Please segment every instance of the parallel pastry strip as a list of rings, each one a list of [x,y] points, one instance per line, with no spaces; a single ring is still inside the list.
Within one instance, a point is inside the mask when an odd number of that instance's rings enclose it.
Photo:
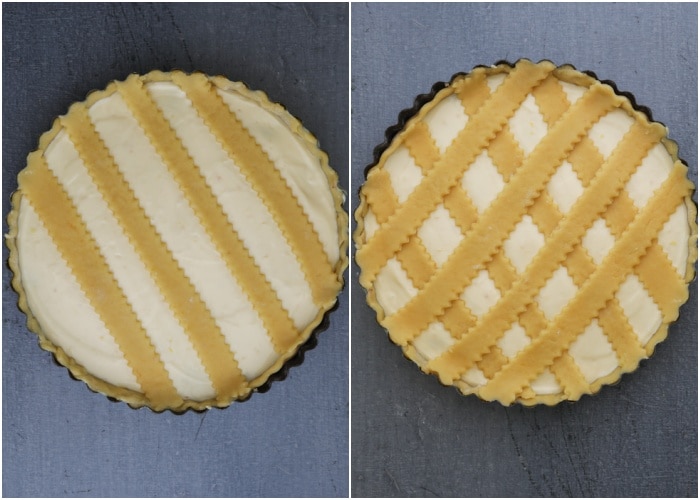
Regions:
[[[496,135],[487,150],[505,179],[509,178],[522,161],[523,154],[517,147],[513,148],[514,140],[506,125]],[[479,214],[461,185],[456,184],[445,199],[444,204],[465,235]],[[420,123],[405,138],[405,143],[418,165],[431,165],[439,158],[440,154],[424,124]],[[461,299],[457,299],[448,307],[443,315],[437,318],[457,341],[465,332],[475,324],[477,318],[472,314]],[[485,267],[501,295],[510,287],[517,277],[514,269],[501,246]],[[475,364],[488,379],[508,361],[496,344]],[[491,92],[483,80],[480,85],[474,85],[471,93],[460,93],[460,99],[467,113],[475,113]],[[423,269],[423,275],[432,276],[437,271],[437,267],[425,251],[427,257],[420,262],[416,259],[408,261],[404,267],[409,275],[417,268]],[[540,330],[536,328],[530,328],[525,331],[530,337]],[[414,285],[420,290],[428,279]],[[542,314],[534,310],[530,312],[541,318]],[[406,250],[406,245],[399,254],[400,257]]]
[[[401,247],[396,256],[416,288],[422,288],[434,274],[437,267],[415,233],[410,235],[407,243]],[[379,224],[385,223],[400,205],[391,187],[391,181],[386,171],[382,169],[373,172],[371,179],[363,186],[363,193]],[[426,176],[441,156],[425,124],[418,122],[404,138],[404,143],[417,165]],[[445,197],[444,204],[465,233],[476,218],[476,210],[468,197],[459,184],[455,184]],[[461,328],[472,325],[474,318],[462,302],[456,301],[454,308],[447,309],[444,320],[450,332],[458,338]],[[474,114],[489,96],[489,92],[484,80],[474,79],[468,86],[469,92],[462,92],[463,105]],[[496,143],[497,138],[488,145]]]
[[[619,365],[624,372],[633,370],[639,362],[639,360],[644,358],[646,353],[644,348],[640,343],[636,335],[632,329],[617,298],[613,296],[599,314],[598,321],[615,351]]]
[[[666,254],[656,240],[651,246],[634,271],[644,285],[650,296],[659,308],[663,321],[672,321],[677,319],[679,306],[688,299],[688,288],[684,284],[681,278],[673,267]],[[676,280],[668,277],[677,276]]]
[[[54,353],[57,361],[95,390],[137,406],[146,405],[155,410],[222,407],[247,396],[281,370],[316,329],[336,300],[347,262],[342,193],[336,188],[337,176],[329,167],[328,158],[302,124],[264,94],[222,77],[155,72],[110,84],[105,90],[94,92],[55,121],[50,131],[43,134],[23,173],[8,216],[10,260],[20,304],[42,347]]]
[[[76,208],[40,153],[33,153],[29,159],[30,169],[25,169],[20,175],[23,191],[32,206],[36,210],[55,244],[84,292],[97,290],[101,293],[84,293],[91,305],[112,334],[145,395],[153,402],[154,407],[178,407],[182,401],[146,332],[111,272],[94,239],[89,233]]]
[[[274,217],[298,259],[310,285],[314,299],[317,304],[330,304],[335,300],[338,278],[325,252],[318,236],[299,203],[273,163],[237,117],[231,112],[204,75],[187,75],[174,73],[173,79],[186,93],[192,103],[231,158],[235,161]]]
[[[518,145],[508,126],[504,127],[489,146],[488,152],[500,174],[507,183],[513,174],[522,164],[525,155]],[[533,95],[540,96],[539,108],[554,109],[556,114],[550,118],[548,125],[552,126],[570,107],[564,95],[555,92],[560,88],[554,76],[550,74],[540,85],[533,90]],[[541,192],[527,212],[543,234],[549,234],[559,222],[560,215],[546,190]],[[492,260],[486,264],[486,268],[502,296],[518,278],[516,271],[510,264],[502,245]],[[565,352],[550,369],[564,387],[585,387],[585,382],[574,360]],[[497,355],[500,350],[496,343],[476,364],[489,380],[509,361],[506,357]],[[534,301],[526,310],[530,320],[525,322],[518,318],[521,324],[526,324],[525,332],[531,340],[537,337],[546,324],[546,319]],[[585,254],[581,246],[577,246],[569,257]],[[484,359],[491,359],[488,370],[484,370]],[[489,88],[484,84],[480,94],[489,94]],[[465,109],[471,109],[466,96],[462,96],[462,102],[467,104]],[[460,334],[464,334],[473,325],[466,325]],[[475,104],[472,96],[468,96],[472,103],[471,110]],[[572,148],[577,149],[585,137]]]
[[[206,304],[173,256],[135,198],[133,191],[124,178],[91,122],[86,108],[83,104],[72,107],[70,116],[62,119],[62,123],[79,153],[91,177],[158,285],[164,297],[188,335],[211,380],[218,398],[229,399],[246,391],[246,381],[238,366],[236,359]]]
[[[654,240],[639,264],[635,269],[635,273],[644,285],[648,293],[658,307],[665,321],[671,321],[677,318],[679,304],[687,300],[687,287],[684,283],[682,276],[677,273],[667,255],[657,240]],[[638,210],[629,196],[623,191],[611,204],[604,217],[611,232],[616,238],[620,236],[637,214]],[[682,204],[682,200],[678,199],[678,205]]]
[[[561,86],[558,79],[553,73],[548,78],[543,81],[541,85],[534,89],[532,94],[542,115],[545,122],[551,127],[571,106],[562,87]],[[588,138],[581,141],[588,141]]]
[[[599,117],[615,104],[614,93],[608,88],[598,85],[591,88],[565,115],[527,158],[498,196],[475,223],[447,261],[424,289],[409,301],[403,309],[385,321],[397,344],[403,345],[414,337],[450,304],[498,249],[543,189],[556,168],[560,165],[562,159],[574,146]]]
[[[522,163],[525,156],[507,125],[499,133],[489,149],[489,154],[500,174],[507,183],[515,171]],[[550,74],[541,84],[532,91],[538,102],[539,109],[543,112],[550,127],[567,111],[570,106],[554,76]],[[562,217],[545,189],[540,194],[527,212],[543,234],[548,234],[553,231]],[[565,391],[572,388],[583,389],[586,384],[574,360],[569,354],[565,353],[549,368]],[[487,264],[487,269],[503,296],[518,278],[516,271],[512,266],[504,263],[497,267],[493,265],[500,260],[508,261],[502,245],[494,259]],[[525,333],[532,339],[536,338],[543,329],[547,321],[535,302],[528,306],[527,311],[530,317]],[[577,262],[584,260],[585,265],[591,263],[580,244],[574,247],[565,264],[571,276],[570,268],[577,269]],[[475,363],[489,380],[510,360],[502,356],[497,361],[491,364],[489,372],[484,371],[482,367],[483,358]],[[507,282],[500,286],[494,270],[507,271]],[[493,354],[499,347],[495,343],[484,357],[496,358]],[[585,137],[572,148],[577,149]],[[587,266],[582,268],[589,271],[593,269]],[[488,93],[488,89],[484,84],[484,92]],[[547,113],[547,109],[553,111],[553,115]],[[517,321],[522,325],[520,316]],[[462,334],[468,331],[467,327]]]
[[[603,330],[611,343],[619,360],[625,358],[628,362],[622,364],[623,368],[630,369],[629,363],[634,359],[640,359],[643,351],[622,310],[617,303],[617,299],[613,297],[606,307],[606,314],[615,324],[616,328]],[[534,97],[546,123],[551,127],[563,114],[569,106],[561,88],[556,82],[554,77],[550,77],[533,92]],[[573,398],[585,391],[587,385],[571,356],[565,350],[549,370],[556,376],[563,392],[569,397]],[[563,264],[576,286],[580,288],[587,278],[595,269],[595,265],[579,240]],[[603,160],[589,138],[585,137],[572,152],[570,159],[574,171],[596,172]],[[550,234],[561,219],[561,214],[549,196],[544,191],[536,204],[537,210],[531,210],[531,215],[543,234]],[[583,184],[585,189],[590,181],[590,175]],[[537,335],[544,329],[544,325],[535,331]],[[626,197],[623,190],[618,197]],[[576,152],[582,151],[583,157]]]
[[[551,128],[570,107],[563,90],[554,76],[550,75],[542,84],[533,91],[533,95],[547,125]],[[587,384],[576,363],[568,352],[564,351],[549,369],[556,378],[564,393],[572,399],[586,391]],[[606,308],[617,323],[625,327],[608,332],[604,329],[619,359],[624,349],[636,354],[638,359],[643,352],[620,307],[614,307],[616,301],[614,297]],[[551,234],[562,219],[562,215],[547,192],[543,191],[529,211],[534,222],[543,234]],[[576,286],[580,288],[588,277],[595,269],[595,264],[582,245],[582,241],[578,241],[562,264]],[[583,137],[571,153],[574,171],[586,169],[594,173],[603,162],[603,158],[592,154],[596,151],[589,137]],[[504,147],[506,157],[517,157],[523,155],[516,152],[519,148],[513,137]],[[547,324],[543,317],[543,323],[534,329],[525,329],[531,339],[536,338]],[[589,153],[582,157],[573,153],[580,149]],[[532,307],[537,308],[536,303],[532,303]]]
[[[182,191],[231,272],[244,289],[255,309],[269,332],[278,353],[284,353],[290,348],[298,334],[294,324],[271,285],[264,275],[234,228],[228,220],[221,206],[194,162],[181,143],[175,132],[150,97],[141,80],[137,75],[133,75],[124,82],[116,84],[118,89],[151,142],[178,183]]]

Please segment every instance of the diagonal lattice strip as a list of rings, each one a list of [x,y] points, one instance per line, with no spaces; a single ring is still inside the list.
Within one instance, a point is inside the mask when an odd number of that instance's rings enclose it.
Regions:
[[[380,268],[395,254],[439,203],[461,176],[463,172],[517,108],[527,95],[553,68],[519,65],[509,76],[492,96],[469,121],[464,129],[460,132],[460,136],[470,137],[472,140],[468,142],[456,140],[439,161],[409,197],[409,202],[403,204],[390,218],[390,224],[382,225],[369,241],[356,251],[356,259],[362,270],[360,281],[364,286],[369,287]],[[372,183],[370,175],[366,184]]]
[[[609,88],[594,85],[556,125],[516,172],[500,194],[482,215],[462,241],[450,258],[423,290],[398,313],[388,318],[386,323],[395,342],[404,345],[427,325],[426,321],[438,316],[457,296],[474,277],[477,271],[497,250],[537,196],[563,158],[599,117],[613,106],[614,96]]]
[[[525,349],[521,356],[501,371],[483,387],[481,394],[486,400],[501,395],[502,400],[507,403],[515,400],[520,389],[557,358],[574,338],[606,304],[627,275],[631,273],[667,219],[676,207],[675,200],[687,196],[690,192],[684,169],[675,168],[659,190],[654,195],[647,206],[634,220],[611,251],[610,256],[589,278],[576,296],[536,340]],[[521,376],[516,380],[507,375],[516,370]],[[557,342],[552,342],[552,336],[556,336]]]
[[[482,322],[469,332],[441,359],[433,360],[433,367],[441,376],[442,380],[453,380],[458,377],[463,367],[463,363],[471,364],[486,347],[497,340],[499,334],[506,329],[534,296],[546,280],[565,258],[583,235],[584,231],[598,216],[622,188],[626,180],[640,162],[650,147],[659,140],[661,131],[657,128],[652,132],[638,126],[626,135],[599,171],[589,187],[575,203],[568,215],[550,235],[545,248],[536,255],[526,272],[488,313]]]
[[[685,166],[677,159],[675,145],[666,139],[666,128],[650,121],[610,87],[569,67],[552,69],[549,64],[520,62],[514,67],[478,68],[435,95],[401,131],[368,174],[357,215],[360,224],[356,233],[361,284],[368,289],[368,299],[393,341],[426,372],[437,375],[443,383],[506,405],[516,400],[529,404],[575,400],[632,370],[666,334],[667,323],[677,318],[679,305],[686,300],[690,267],[684,268],[683,235],[690,237],[689,258],[695,258],[693,217]],[[516,75],[527,80],[514,85]],[[607,273],[613,284],[603,282]]]

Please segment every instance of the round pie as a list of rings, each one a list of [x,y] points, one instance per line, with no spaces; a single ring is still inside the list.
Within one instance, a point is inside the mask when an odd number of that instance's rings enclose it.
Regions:
[[[38,150],[29,155],[27,167],[20,173],[9,220],[10,263],[21,309],[26,312],[30,329],[38,333],[42,347],[54,353],[57,360],[95,390],[133,405],[178,411],[226,406],[265,384],[305,344],[337,299],[347,261],[346,220],[336,176],[313,136],[281,106],[270,102],[263,93],[249,90],[244,84],[198,74],[152,72],[110,84],[105,90],[91,93],[85,102],[76,103],[41,137]]]
[[[522,60],[513,65],[504,63],[456,75],[449,84],[437,85],[432,95],[420,97],[408,118],[397,126],[374,165],[368,169],[356,215],[356,258],[368,301],[391,338],[423,370],[464,393],[504,404],[552,404],[594,393],[634,369],[663,339],[687,297],[697,255],[696,209],[690,197],[693,187],[664,126],[652,120],[611,84],[568,66]]]

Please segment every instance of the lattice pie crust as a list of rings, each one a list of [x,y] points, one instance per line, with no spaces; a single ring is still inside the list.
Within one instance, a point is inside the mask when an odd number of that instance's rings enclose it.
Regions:
[[[179,411],[225,405],[248,396],[281,369],[307,340],[337,300],[347,262],[347,220],[335,174],[313,136],[281,106],[271,103],[263,93],[250,91],[245,85],[199,74],[153,72],[111,84],[103,91],[91,93],[85,102],[74,104],[41,139],[39,148],[28,157],[28,166],[20,173],[9,221],[10,264],[15,274],[13,282],[31,329],[39,334],[41,346],[54,353],[57,360],[95,390],[137,406]]]
[[[517,63],[477,68],[468,75],[457,75],[407,122],[368,172],[357,211],[356,254],[368,300],[392,340],[425,372],[437,375],[443,384],[454,385],[463,393],[507,404],[554,404],[596,392],[637,367],[667,335],[668,326],[688,297],[687,283],[692,279],[697,252],[696,209],[690,197],[693,187],[665,127],[652,121],[609,85],[570,67],[522,60]]]

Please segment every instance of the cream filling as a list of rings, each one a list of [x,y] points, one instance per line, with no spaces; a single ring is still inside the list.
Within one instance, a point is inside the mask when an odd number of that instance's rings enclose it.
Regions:
[[[418,292],[396,258],[391,258],[378,274],[377,280],[375,282],[375,290],[377,299],[382,308],[387,315],[393,314],[405,305]]]
[[[114,339],[90,304],[27,198],[23,197],[20,206],[17,245],[20,266],[22,270],[22,282],[29,307],[50,341],[59,346],[73,359],[79,360],[86,370],[109,383],[137,391],[141,388]],[[67,318],[80,318],[80,321],[66,321]]]
[[[186,98],[184,92],[174,84],[166,82],[149,84],[150,93],[176,131],[178,136],[197,165],[208,165],[201,172],[220,203],[229,220],[238,233],[244,237],[245,244],[258,265],[269,280],[298,329],[303,329],[318,314],[318,309],[314,304],[310,288],[300,266],[289,245],[261,200],[242,174],[239,168],[220,146],[215,138],[206,127]]]
[[[265,110],[261,110],[258,105],[238,93],[220,89],[219,94],[227,105],[237,116],[273,162],[301,205],[316,231],[331,263],[335,264],[339,258],[339,246],[335,204],[328,186],[328,180],[321,168],[310,168],[310,165],[320,167],[317,160],[302,143],[298,137],[291,132],[289,127],[278,117]]]
[[[503,178],[494,164],[486,151],[483,151],[475,160],[466,171],[462,178],[462,186],[476,207],[479,213],[483,213],[498,195],[505,186]]]
[[[47,163],[67,191],[69,197],[77,202],[76,206],[89,231],[93,234],[103,256],[132,308],[147,332],[160,331],[161,335],[150,335],[150,339],[165,365],[178,392],[189,397],[212,397],[213,390],[203,367],[199,361],[187,336],[164,302],[155,283],[92,181],[83,163],[65,131],[61,131],[46,150]],[[66,345],[59,340],[58,345]]]
[[[463,238],[460,229],[451,217],[448,210],[441,203],[426,220],[418,230],[417,234],[437,265],[441,267]]]
[[[119,94],[115,93],[91,106],[89,116],[152,223],[208,307],[247,379],[254,379],[272,365],[279,357],[256,311],[229,270],[165,166]],[[212,385],[191,343],[158,290],[155,283],[92,182],[66,133],[61,131],[46,150],[45,158],[79,211],[162,360],[178,392],[187,399],[202,400],[214,396]],[[197,116],[182,92],[173,84],[150,84],[149,92],[186,146],[231,221],[297,326],[302,329],[318,314],[308,285],[281,231],[238,169]],[[134,375],[115,342],[93,310],[25,196],[21,202],[17,242],[23,284],[30,307],[46,336],[94,375],[114,385],[140,390]],[[301,202],[333,263],[339,258],[338,235],[334,200],[319,162],[288,132],[282,132],[283,122],[247,99],[230,90],[221,92],[227,102],[239,103],[239,112],[261,116],[243,121],[256,123],[256,138],[269,153],[281,143],[281,152],[270,154],[295,193],[303,193]]]
[[[424,120],[440,152],[444,153],[447,148],[452,142],[467,123],[469,118],[464,109],[460,100],[457,95],[451,94],[444,99],[436,106],[425,115]]]
[[[423,176],[422,171],[416,164],[408,149],[401,144],[385,162],[384,168],[390,177],[392,185],[395,189],[396,194],[400,203],[404,203],[410,194],[421,181]]]
[[[247,378],[253,378],[262,367],[251,354],[263,350],[270,365],[274,359],[274,349],[262,323],[247,297],[238,285],[193,211],[184,199],[179,187],[148,140],[144,135],[119,94],[114,94],[91,107],[90,116],[98,132],[114,157],[122,173],[137,197],[141,206],[158,231],[162,239],[201,297],[207,304],[212,315],[235,355],[241,369]],[[248,332],[244,338],[241,334],[241,330]]]
[[[637,278],[631,276],[620,288],[616,295],[643,346],[660,325],[660,312]],[[643,207],[656,189],[668,175],[673,165],[672,158],[660,143],[652,148],[625,188],[637,207]],[[612,360],[607,338],[596,330],[601,328],[596,324],[587,328],[572,345],[575,359],[588,381],[594,381],[610,373]],[[486,209],[504,187],[504,181],[485,151],[468,168],[462,180],[462,186],[481,213]],[[417,292],[397,261],[392,258],[377,276],[374,285],[378,301],[388,315],[393,314]],[[670,218],[659,235],[659,242],[680,276],[684,275],[688,252],[689,225],[686,207],[681,204]],[[525,153],[532,151],[547,130],[534,99],[530,95],[509,122],[510,129]],[[543,243],[543,236],[524,218],[504,245],[506,256],[512,261],[518,272],[523,272]],[[589,132],[589,136],[604,157],[608,157],[632,123],[632,118],[619,109],[604,116]],[[403,202],[423,177],[404,148],[400,147],[386,161],[392,186],[398,199]],[[576,292],[576,286],[564,269],[560,268],[541,291],[537,299],[547,317],[553,318]],[[567,212],[584,189],[568,162],[564,162],[547,185],[547,191],[562,212]],[[429,112],[429,129],[436,143],[443,151],[456,135],[454,128],[446,124],[451,120],[458,124],[465,124],[469,119],[459,115],[459,109],[451,99],[447,104],[438,104]],[[462,299],[481,316],[501,296],[490,280],[481,275],[462,293]],[[451,344],[434,323],[412,343],[422,361],[426,362],[440,355]],[[600,263],[614,243],[614,238],[601,219],[584,235],[583,244],[596,263]],[[517,323],[499,340],[499,346],[510,358],[530,342]],[[454,222],[449,216],[429,217],[430,233],[447,235],[447,241],[454,241]],[[530,386],[537,394],[553,394],[561,390],[554,376],[549,372],[541,374]],[[424,245],[438,265],[448,259],[446,249],[454,249],[454,243],[433,242]],[[571,104],[585,94],[585,87],[559,81]],[[475,369],[463,375],[462,381],[470,387],[477,387],[485,382],[482,372]],[[365,218],[366,238],[370,238],[378,226],[371,211]],[[504,74],[487,78],[487,83],[492,92],[504,79]],[[402,164],[409,174],[401,175]]]

